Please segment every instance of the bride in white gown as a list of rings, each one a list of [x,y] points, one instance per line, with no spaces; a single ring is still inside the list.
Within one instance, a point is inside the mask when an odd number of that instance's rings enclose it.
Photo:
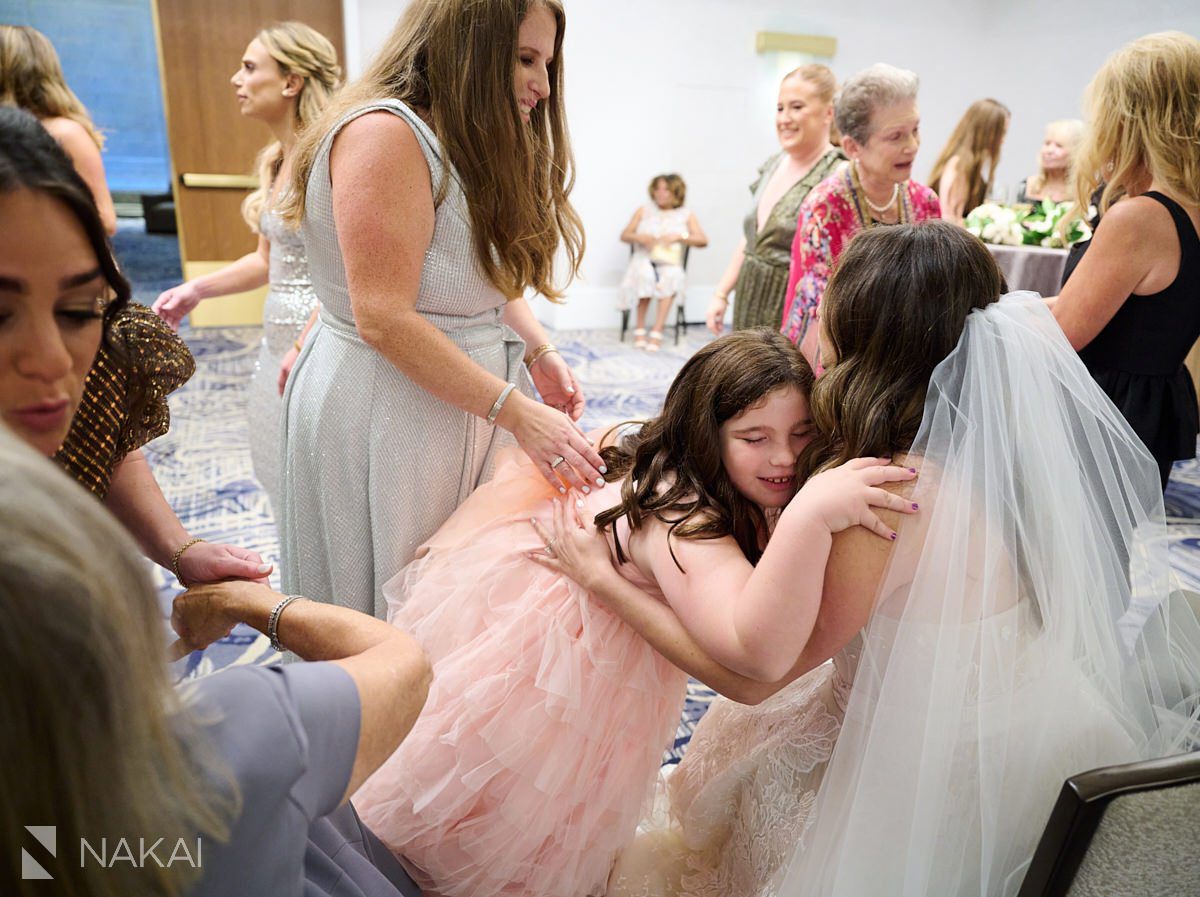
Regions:
[[[983,245],[951,224],[927,223],[864,232],[847,250],[823,300],[822,357],[829,365],[810,398],[815,422],[824,436],[800,462],[803,475],[858,455],[906,457],[922,474],[910,493],[921,513],[894,523],[900,538],[878,551],[851,530],[834,538],[817,627],[783,682],[757,686],[699,660],[698,644],[669,613],[603,570],[610,565],[585,527],[555,533],[561,563],[675,663],[758,706],[718,699],[699,725],[683,762],[667,780],[668,814],[645,829],[615,865],[608,894],[626,897],[795,895],[1008,897],[1017,891],[1063,779],[1086,769],[1186,751],[1197,739],[1200,629],[1192,612],[1173,592],[1158,474],[1150,455],[1089,375],[1036,294],[1000,295],[1003,280]]]

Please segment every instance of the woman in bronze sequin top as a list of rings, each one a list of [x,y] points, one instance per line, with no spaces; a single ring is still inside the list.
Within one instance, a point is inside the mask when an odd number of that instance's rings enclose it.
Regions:
[[[20,437],[61,464],[67,472],[97,496],[137,539],[148,556],[189,584],[229,578],[262,578],[271,570],[254,551],[194,540],[167,504],[139,447],[168,430],[170,417],[165,397],[190,377],[195,365],[185,345],[150,310],[129,303],[130,286],[116,267],[94,200],[63,150],[30,114],[7,106],[0,109],[0,419]]]

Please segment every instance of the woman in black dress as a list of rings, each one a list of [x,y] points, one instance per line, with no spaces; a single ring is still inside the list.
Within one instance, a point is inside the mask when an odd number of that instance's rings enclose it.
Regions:
[[[1103,216],[1086,251],[1073,258],[1053,311],[1064,331],[1099,384],[1114,401],[1158,463],[1164,489],[1174,460],[1195,457],[1198,416],[1196,391],[1183,362],[1200,333],[1200,40],[1175,31],[1147,36],[1124,47],[1107,61],[1088,88],[1091,128],[1078,155],[1076,193],[1083,206],[1099,185],[1098,172],[1106,175],[1097,207]]]

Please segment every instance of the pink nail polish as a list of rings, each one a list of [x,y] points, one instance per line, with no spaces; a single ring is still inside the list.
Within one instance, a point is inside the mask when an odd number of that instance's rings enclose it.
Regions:
[[[891,540],[895,541],[897,537],[897,534],[893,532],[890,537]]]

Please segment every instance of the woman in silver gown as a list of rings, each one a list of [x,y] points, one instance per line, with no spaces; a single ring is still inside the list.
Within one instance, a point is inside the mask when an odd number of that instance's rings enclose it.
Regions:
[[[243,202],[243,217],[260,238],[256,250],[217,272],[193,279],[160,294],[152,308],[174,327],[204,299],[242,292],[269,285],[263,312],[263,333],[249,389],[247,408],[251,457],[255,475],[263,486],[277,514],[279,507],[279,426],[282,386],[296,357],[317,304],[301,236],[285,224],[274,209],[281,186],[289,182],[291,149],[301,128],[317,117],[340,82],[341,72],[334,47],[324,36],[300,22],[283,22],[265,28],[249,43],[237,71],[231,78],[242,115],[267,123],[275,138],[258,156],[260,187]]]
[[[286,215],[301,226],[319,303],[319,318],[287,384],[284,402],[280,524],[283,589],[384,616],[383,583],[396,575],[475,487],[486,478],[505,430],[556,488],[601,489],[603,462],[575,422],[583,412],[583,397],[568,366],[550,343],[524,297],[530,290],[558,300],[552,265],[561,246],[574,273],[582,250],[582,227],[568,200],[573,167],[560,96],[564,14],[558,0],[416,0],[360,81],[347,87],[299,144]],[[531,383],[543,401],[529,397]]]

